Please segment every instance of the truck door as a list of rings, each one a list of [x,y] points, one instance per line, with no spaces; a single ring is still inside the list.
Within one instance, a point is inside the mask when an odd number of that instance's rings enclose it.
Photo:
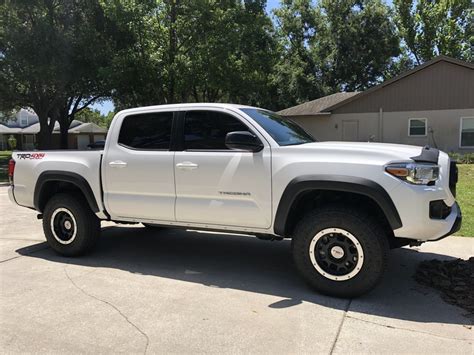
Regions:
[[[129,115],[117,120],[111,129],[111,133],[108,138],[102,165],[104,196],[105,205],[112,218],[120,218],[120,217],[169,221],[175,221],[174,209],[175,203],[174,170],[174,152],[170,151],[171,133],[173,118],[173,112],[152,112],[154,113],[135,114]]]
[[[183,151],[177,151],[175,155],[176,205],[176,218],[178,222],[187,222],[200,223],[208,225],[218,225],[266,228],[271,226],[271,154],[269,144],[262,139],[265,148],[259,152],[249,152],[230,150],[225,146],[225,138],[227,133],[235,131],[252,131],[252,128],[239,117],[217,110],[194,110],[184,113],[183,144]]]

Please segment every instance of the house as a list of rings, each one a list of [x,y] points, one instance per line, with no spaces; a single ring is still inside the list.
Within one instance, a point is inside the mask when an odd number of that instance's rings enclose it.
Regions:
[[[27,109],[20,109],[11,117],[2,120],[0,116],[0,150],[7,150],[8,148],[7,140],[12,134],[17,140],[17,148],[23,146],[27,149],[34,147],[34,137],[31,135],[21,135],[22,129],[34,124],[38,123],[38,118],[36,114],[32,111]]]
[[[15,137],[17,142],[17,150],[32,150],[36,148],[37,136],[40,130],[40,126],[37,115],[32,111],[25,109],[21,109],[14,114],[12,118],[0,122],[0,150],[5,150],[9,149],[8,140],[10,136]],[[70,149],[86,149],[88,144],[105,139],[107,129],[101,127],[93,123],[86,123],[76,120],[70,124],[68,139],[68,145]],[[56,121],[52,134],[52,148],[60,148],[60,130],[59,125]]]
[[[279,113],[295,121],[320,140],[357,141],[369,141],[406,144],[423,146],[430,145],[448,152],[470,153],[474,151],[474,64],[465,62],[444,56],[440,56],[424,64],[362,92],[337,93],[280,111]]]

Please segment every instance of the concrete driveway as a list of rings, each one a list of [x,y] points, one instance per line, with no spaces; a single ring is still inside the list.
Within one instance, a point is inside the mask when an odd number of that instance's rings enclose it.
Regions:
[[[473,335],[472,322],[463,316],[463,310],[447,304],[432,290],[418,285],[411,279],[416,265],[424,259],[467,257],[473,254],[474,239],[454,237],[413,249],[402,249],[392,252],[389,270],[382,284],[369,295],[353,300],[335,299],[312,292],[299,278],[293,266],[288,242],[268,242],[249,237],[171,230],[160,232],[151,232],[140,226],[119,226],[109,223],[103,225],[103,235],[96,250],[88,256],[79,258],[65,258],[57,256],[45,245],[40,222],[33,211],[10,204],[5,186],[0,191],[0,348],[2,352],[175,353],[275,353],[279,354],[320,353],[440,353],[473,354]]]

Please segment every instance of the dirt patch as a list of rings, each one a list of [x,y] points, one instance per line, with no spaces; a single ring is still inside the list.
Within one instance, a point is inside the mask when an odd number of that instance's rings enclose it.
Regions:
[[[432,260],[424,261],[420,263],[414,276],[415,280],[421,284],[432,287],[440,291],[442,298],[448,303],[459,306],[468,311],[466,315],[470,318],[474,318],[474,256],[467,260],[459,259],[450,261]]]

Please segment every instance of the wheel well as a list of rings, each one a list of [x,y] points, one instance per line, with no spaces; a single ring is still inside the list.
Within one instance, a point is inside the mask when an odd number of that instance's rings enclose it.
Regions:
[[[84,199],[86,199],[84,194],[78,186],[73,183],[65,181],[56,181],[48,181],[42,184],[40,194],[39,192],[38,207],[39,211],[43,211],[45,207],[48,202],[55,194],[60,193],[70,193],[77,194],[81,195]]]
[[[75,173],[63,171],[46,171],[39,175],[34,192],[34,205],[36,210],[42,212],[50,198],[56,193],[61,192],[66,192],[78,194],[83,197],[91,209],[94,213],[99,212],[98,205],[93,192],[88,182],[81,176]]]
[[[396,240],[393,231],[387,218],[381,207],[370,197],[357,193],[333,190],[310,190],[301,193],[296,197],[290,209],[285,226],[286,235],[291,237],[297,223],[304,214],[303,212],[323,207],[330,204],[340,204],[346,207],[353,207],[360,211],[365,211],[371,214],[375,219],[381,223],[381,227],[386,231],[390,245],[396,247]]]

